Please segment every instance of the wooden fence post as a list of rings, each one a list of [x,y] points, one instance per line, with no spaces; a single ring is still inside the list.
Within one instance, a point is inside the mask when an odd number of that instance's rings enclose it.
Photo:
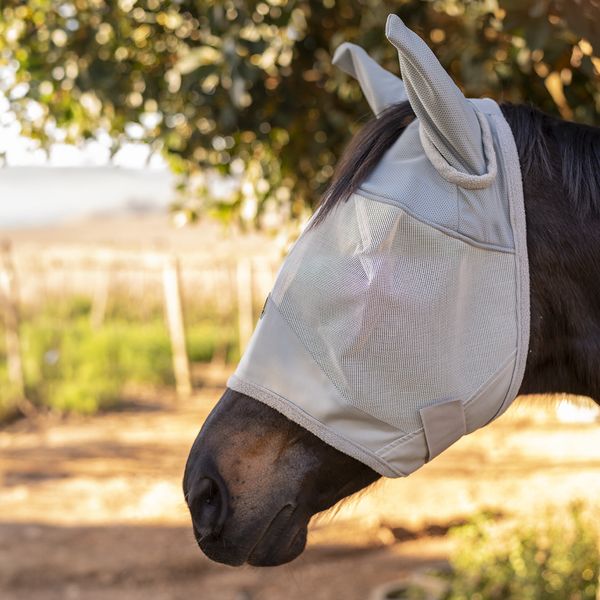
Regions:
[[[186,348],[181,300],[177,262],[176,257],[168,255],[164,258],[163,273],[163,281],[166,312],[173,354],[173,365],[177,392],[180,397],[188,397],[192,391],[190,372]]]
[[[252,295],[252,281],[251,262],[247,259],[240,259],[237,265],[237,289],[238,311],[239,342],[240,348],[240,355],[243,354],[249,342],[253,332]]]
[[[0,247],[0,285],[4,298],[2,303],[6,330],[6,343],[9,380],[15,388],[20,400],[24,397],[24,383],[20,350],[20,344],[18,323],[17,296],[15,274],[11,254],[10,242],[4,240]]]

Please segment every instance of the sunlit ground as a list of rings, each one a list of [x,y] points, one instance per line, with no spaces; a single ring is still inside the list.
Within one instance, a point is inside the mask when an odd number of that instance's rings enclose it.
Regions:
[[[221,393],[231,367],[206,367],[196,374],[205,384],[190,400],[178,401],[172,391],[129,387],[125,410],[93,417],[62,419],[47,417],[36,424],[21,421],[0,433],[1,486],[0,561],[3,565],[2,598],[100,598],[109,593],[114,598],[182,598],[193,589],[203,599],[286,598],[337,598],[338,590],[345,590],[348,598],[366,598],[370,590],[383,581],[395,579],[419,565],[445,558],[450,550],[448,539],[427,537],[402,543],[393,534],[398,526],[417,533],[432,524],[444,525],[484,510],[500,511],[509,517],[516,515],[535,520],[546,516],[548,505],[561,512],[574,499],[583,499],[596,507],[600,484],[600,424],[587,413],[561,408],[559,416],[568,411],[568,420],[560,419],[555,408],[514,407],[500,420],[461,441],[408,479],[383,482],[358,501],[345,504],[336,515],[318,518],[311,533],[308,551],[290,566],[264,570],[232,570],[209,563],[195,546],[179,485],[187,452],[202,422]]]

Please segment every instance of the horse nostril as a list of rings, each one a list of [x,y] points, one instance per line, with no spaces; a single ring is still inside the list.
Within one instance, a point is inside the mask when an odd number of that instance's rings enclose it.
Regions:
[[[192,486],[188,495],[187,500],[188,506],[190,510],[193,522],[201,538],[203,538],[209,535],[217,536],[222,528],[225,519],[226,505],[224,494],[221,490],[219,485],[212,479],[206,477],[201,479]]]

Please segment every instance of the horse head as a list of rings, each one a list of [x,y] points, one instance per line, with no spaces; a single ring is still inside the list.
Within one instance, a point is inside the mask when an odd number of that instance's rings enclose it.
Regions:
[[[355,136],[315,217],[285,259],[249,345],[222,398],[204,424],[188,457],[183,484],[197,542],[210,559],[228,564],[266,566],[288,562],[303,552],[310,518],[382,477],[406,477],[459,439],[501,415],[521,391],[572,391],[572,381],[554,379],[550,390],[538,375],[548,362],[544,343],[558,310],[529,290],[529,268],[556,273],[565,256],[544,262],[535,239],[527,239],[521,167],[524,160],[507,119],[516,119],[490,100],[467,100],[422,40],[391,15],[385,32],[398,51],[403,80],[382,69],[361,48],[343,43],[333,61],[357,79],[377,118]],[[590,366],[596,380],[582,392],[600,396],[600,370]],[[542,183],[528,173],[524,194],[533,196]],[[542,209],[532,200],[527,225]],[[530,302],[536,321],[530,345]],[[548,315],[548,331],[536,320]],[[533,252],[528,263],[528,242]]]

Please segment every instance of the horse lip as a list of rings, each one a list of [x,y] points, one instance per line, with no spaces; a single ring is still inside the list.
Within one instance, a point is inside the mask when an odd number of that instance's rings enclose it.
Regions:
[[[253,566],[264,566],[281,564],[281,561],[270,555],[269,549],[269,545],[273,546],[276,550],[279,545],[280,540],[288,525],[293,518],[296,511],[297,505],[285,504],[271,521],[257,541],[248,555],[246,562]],[[292,537],[285,544],[286,549],[292,545],[298,535],[297,530]],[[285,560],[282,562],[289,562]]]
[[[194,536],[200,548],[209,559],[234,567],[241,566],[246,563],[252,566],[274,566],[290,562],[303,550],[306,540],[302,535],[303,531],[302,527],[295,527],[286,532],[290,523],[298,513],[296,505],[287,504],[280,509],[263,530],[260,536],[250,551],[244,552],[238,543],[221,535],[216,536],[212,535],[202,536],[194,523],[192,523]],[[301,545],[299,551],[292,554],[291,549]]]

